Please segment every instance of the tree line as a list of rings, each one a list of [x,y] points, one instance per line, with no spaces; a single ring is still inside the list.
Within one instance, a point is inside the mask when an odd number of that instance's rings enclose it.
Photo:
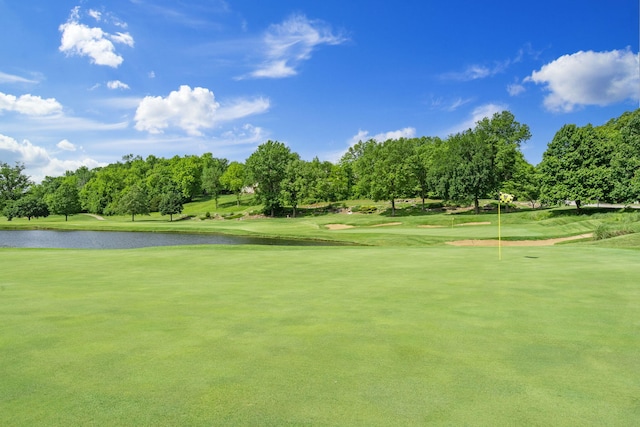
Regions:
[[[102,215],[129,214],[134,221],[136,215],[158,212],[171,217],[181,212],[184,204],[204,195],[215,199],[216,209],[220,194],[235,194],[239,205],[242,193],[250,188],[269,216],[281,215],[285,210],[295,216],[300,204],[338,201],[357,198],[390,201],[393,216],[398,198],[421,198],[423,210],[427,198],[472,203],[478,213],[480,198],[496,198],[499,191],[513,194],[517,200],[550,204],[570,200],[575,202],[578,209],[586,201],[628,203],[640,200],[640,109],[622,115],[601,126],[564,125],[549,143],[540,164],[535,167],[525,160],[520,147],[531,137],[528,125],[519,123],[511,112],[503,111],[476,123],[475,127],[445,138],[427,137],[360,141],[349,149],[337,163],[316,159],[306,161],[281,142],[270,140],[260,145],[243,163],[215,157],[210,153],[165,159],[150,155],[146,159],[128,154],[118,162],[93,169],[82,167],[58,177],[47,177],[37,186],[24,173],[24,165],[17,163],[13,166],[0,161],[0,210],[9,221],[14,217],[39,218],[52,214],[67,215],[84,212]]]

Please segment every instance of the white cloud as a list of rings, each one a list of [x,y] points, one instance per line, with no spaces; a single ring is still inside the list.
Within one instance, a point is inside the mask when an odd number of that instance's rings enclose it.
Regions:
[[[216,122],[231,121],[251,115],[260,114],[266,112],[270,107],[270,100],[260,97],[253,99],[237,99],[230,103],[226,103],[222,105],[216,114]]]
[[[450,135],[462,132],[475,127],[478,122],[485,118],[491,118],[496,113],[508,110],[508,106],[502,104],[498,104],[488,103],[475,108],[468,119],[446,131],[446,135]]]
[[[109,66],[116,69],[123,61],[123,57],[116,52],[114,43],[118,43],[133,47],[134,43],[133,37],[127,33],[118,32],[115,34],[111,34],[97,27],[90,27],[84,24],[80,23],[80,8],[76,7],[72,11],[70,16],[67,22],[59,26],[59,30],[62,34],[59,50],[69,55],[88,56],[93,64]],[[97,19],[96,16],[92,15],[90,10],[89,14]]]
[[[221,138],[229,143],[234,145],[247,144],[257,144],[262,142],[267,139],[267,133],[263,128],[251,125],[252,124],[245,124],[240,127],[235,127],[231,130],[222,133]]]
[[[411,138],[415,137],[416,133],[416,129],[412,127],[407,127],[402,129],[380,133],[374,135],[370,135],[368,131],[364,130],[359,130],[357,134],[353,136],[350,140],[350,147],[356,144],[360,141],[364,141],[368,140],[373,139],[379,142],[383,142],[390,139]]]
[[[516,96],[526,91],[526,88],[521,84],[518,83],[515,83],[507,85],[507,90],[510,96]]]
[[[20,142],[10,137],[0,134],[0,153],[7,154],[15,160],[30,166],[41,166],[46,165],[49,161],[49,157],[45,149],[41,147],[35,146],[27,140]]]
[[[462,81],[469,81],[487,78],[503,72],[515,61],[508,60],[494,63],[492,67],[484,65],[475,64],[468,66],[463,72],[453,72],[445,73],[442,77],[446,79]]]
[[[460,98],[455,99],[451,104],[446,107],[446,111],[452,112],[456,110],[460,107],[472,101],[472,100],[468,98],[466,99]]]
[[[0,83],[23,83],[34,84],[38,83],[38,81],[18,76],[0,72]]]
[[[76,151],[76,149],[75,145],[66,139],[64,139],[59,142],[58,142],[56,146],[60,149],[66,151]]]
[[[544,85],[549,94],[545,97],[544,104],[549,111],[568,112],[575,110],[576,106],[592,105],[605,106],[631,99],[636,100],[640,98],[639,56],[627,49],[602,52],[582,51],[569,55],[565,55],[545,65],[539,70],[533,73],[524,80]]]
[[[318,45],[336,45],[344,43],[347,39],[341,35],[333,33],[330,27],[322,21],[307,19],[305,15],[296,14],[280,24],[271,25],[263,38],[266,59],[256,70],[249,74],[249,77],[260,78],[280,78],[292,76],[298,74],[296,69],[302,61],[309,60],[313,51]]]
[[[181,85],[178,91],[172,91],[167,98],[146,96],[140,103],[135,114],[136,129],[141,131],[145,130],[153,134],[162,133],[164,129],[170,126],[176,126],[185,130],[190,135],[201,135],[200,129],[213,127],[215,112],[219,106],[215,99],[213,92],[205,88],[197,87],[192,90],[188,85]]]
[[[118,80],[113,80],[115,81],[111,81],[107,82],[107,86],[108,88],[113,90],[117,89],[121,89],[125,90],[130,88],[127,84],[122,82]]]
[[[44,99],[38,96],[27,94],[17,97],[13,95],[5,94],[0,92],[0,114],[3,110],[12,111],[31,116],[39,116],[56,115],[62,113],[62,105],[53,98]]]
[[[109,35],[109,38],[113,41],[117,43],[120,43],[125,44],[130,47],[134,47],[134,40],[132,36],[128,33],[117,32],[115,35]]]
[[[56,158],[50,158],[48,164],[38,169],[32,169],[32,178],[37,182],[41,181],[44,177],[49,176],[57,177],[58,176],[63,176],[66,171],[74,171],[83,166],[85,166],[89,169],[93,169],[97,167],[103,167],[109,164],[104,162],[99,162],[93,159],[85,157],[80,159],[64,160]]]
[[[136,129],[154,134],[162,133],[167,127],[177,127],[186,131],[189,135],[198,136],[202,135],[201,129],[208,129],[223,121],[229,121],[266,111],[269,107],[268,99],[260,98],[253,100],[237,100],[230,105],[222,108],[215,98],[213,92],[206,88],[198,87],[192,89],[186,85],[181,85],[178,91],[172,91],[167,98],[146,96],[140,103],[135,114]]]
[[[89,16],[90,16],[99,22],[101,20],[101,16],[102,16],[101,12],[91,9],[88,12]]]
[[[503,73],[514,64],[522,62],[525,57],[532,57],[537,58],[539,52],[534,51],[530,44],[527,44],[520,48],[515,56],[501,61],[494,61],[491,65],[477,64],[469,65],[463,72],[449,72],[442,75],[442,78],[461,81],[470,81],[492,77],[498,74]]]
[[[51,157],[45,148],[33,145],[30,141],[26,140],[19,142],[8,136],[0,134],[0,158],[4,159],[8,159],[10,163],[17,162],[23,163],[25,167],[25,173],[31,177],[35,182],[39,182],[46,176],[60,176],[69,170],[77,170],[80,166],[85,166],[91,169],[100,166],[106,166],[106,163],[101,163],[89,158],[85,158],[76,160],[64,160]]]

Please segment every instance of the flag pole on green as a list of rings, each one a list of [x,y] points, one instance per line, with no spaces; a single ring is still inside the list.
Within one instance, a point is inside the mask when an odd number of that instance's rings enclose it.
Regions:
[[[501,204],[503,203],[507,204],[513,201],[513,195],[501,192],[499,196],[498,211],[498,234],[499,260],[503,259],[502,258],[501,243]]]

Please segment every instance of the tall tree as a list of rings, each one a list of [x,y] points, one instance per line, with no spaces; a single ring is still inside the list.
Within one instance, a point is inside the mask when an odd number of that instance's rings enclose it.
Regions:
[[[530,132],[528,126],[519,123],[509,110],[494,114],[491,118],[485,118],[479,121],[474,128],[448,138],[446,150],[438,150],[439,155],[444,156],[444,169],[440,169],[441,178],[446,180],[445,184],[440,186],[444,192],[445,197],[456,199],[473,198],[475,212],[479,213],[479,199],[484,196],[493,195],[498,192],[503,183],[513,176],[518,151],[522,143],[530,138]]]
[[[29,177],[23,173],[25,166],[20,163],[16,163],[13,167],[4,162],[0,162],[0,211],[7,204],[20,199],[27,191],[32,184],[32,183]]]
[[[380,144],[376,144],[376,149],[370,151],[364,156],[372,155],[371,166],[372,164],[371,175],[369,178],[369,193],[371,198],[376,201],[383,200],[387,200],[391,202],[392,216],[395,216],[396,210],[395,202],[396,198],[411,193],[415,187],[416,181],[412,170],[411,161],[413,153],[413,145],[410,139],[401,138],[396,140],[390,139]]]
[[[446,148],[439,151],[441,158],[437,159],[442,165],[440,181],[440,190],[445,198],[452,200],[462,200],[469,199],[473,200],[475,212],[479,213],[479,199],[496,190],[496,186],[494,166],[490,148],[478,134],[470,129],[464,132],[453,135],[447,139]]]
[[[539,166],[541,174],[541,196],[544,200],[555,202],[567,200],[574,200],[578,211],[584,201],[612,201],[611,196],[612,186],[610,164],[614,148],[609,140],[605,138],[602,132],[590,125],[579,127],[575,125],[565,125],[556,134],[543,154],[543,159]]]
[[[350,192],[356,197],[369,197],[371,190],[371,180],[373,176],[373,169],[376,156],[375,152],[378,145],[377,141],[373,139],[365,141],[360,141],[349,148],[342,158],[341,163],[344,169],[348,171],[349,177],[349,184]]]
[[[609,125],[619,132],[613,146],[615,150],[612,155],[611,164],[611,170],[613,186],[611,193],[612,199],[619,202],[634,202],[640,200],[640,109],[630,113],[626,113],[615,122]]]
[[[237,202],[237,206],[240,206],[240,198],[244,187],[246,183],[246,176],[244,164],[237,162],[231,162],[220,178],[220,181],[225,188],[236,195]]]
[[[50,214],[46,203],[39,197],[33,194],[28,194],[13,202],[12,201],[16,217],[26,217],[29,221],[33,218],[47,217]]]
[[[285,171],[285,175],[281,183],[281,194],[282,202],[291,206],[293,211],[293,217],[296,218],[297,207],[300,202],[306,195],[312,184],[309,179],[309,172],[310,168],[307,167],[307,162],[299,159],[296,159],[288,163]]]
[[[120,213],[126,214],[130,214],[132,218],[132,221],[135,221],[135,215],[142,214],[149,214],[149,204],[147,196],[143,189],[139,185],[134,185],[125,190],[118,204]]]
[[[96,169],[92,177],[80,191],[80,197],[82,208],[90,213],[99,214],[113,214],[117,212],[118,198],[124,188],[124,177],[125,171],[121,164],[117,163]]]
[[[261,203],[263,203],[266,212],[269,212],[272,217],[275,216],[275,211],[281,208],[281,185],[286,175],[286,169],[289,163],[298,158],[297,154],[291,152],[290,149],[281,142],[269,140],[259,146],[255,152],[250,155],[246,162],[246,167],[249,179],[257,185],[256,192],[256,196]]]
[[[516,159],[516,164],[512,178],[503,183],[502,189],[504,192],[515,196],[517,200],[527,200],[531,205],[534,209],[540,197],[540,176],[537,170],[534,166],[527,162],[522,153],[518,152]]]
[[[170,161],[172,172],[172,179],[177,185],[186,200],[190,201],[201,191],[202,185],[201,178],[203,167],[200,157],[191,155],[181,158],[178,156],[174,156]]]
[[[206,193],[214,198],[216,210],[218,207],[218,203],[219,197],[223,189],[223,185],[221,181],[221,178],[227,167],[228,163],[227,159],[210,158],[205,165],[202,172],[202,188]]]
[[[75,177],[66,177],[54,192],[48,195],[47,200],[50,211],[55,214],[64,215],[67,222],[68,216],[77,213],[81,211],[81,207],[78,188],[77,186]]]
[[[183,209],[182,195],[176,191],[172,191],[167,193],[163,194],[161,200],[159,204],[159,212],[163,215],[170,215],[170,223],[172,220],[172,215],[175,214],[181,213]]]
[[[411,140],[413,147],[413,152],[409,159],[409,165],[417,186],[418,192],[422,201],[422,210],[425,211],[425,200],[429,192],[435,189],[435,184],[436,180],[435,175],[436,171],[435,166],[435,152],[436,144],[441,140],[438,138],[424,138],[415,138]]]

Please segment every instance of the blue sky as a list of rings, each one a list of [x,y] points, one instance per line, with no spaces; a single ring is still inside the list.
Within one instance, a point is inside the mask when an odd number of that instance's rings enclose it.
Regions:
[[[90,168],[121,160],[124,155],[169,157],[210,152],[215,156],[243,162],[266,139],[282,141],[305,159],[337,160],[357,140],[449,135],[471,127],[480,119],[506,108],[531,129],[532,137],[522,148],[526,158],[536,165],[556,131],[566,123],[599,125],[639,106],[640,90],[638,0],[540,0],[535,2],[458,0],[445,1],[315,0],[304,1],[192,0],[0,0],[0,161],[25,163],[27,173],[36,181],[47,175],[57,176],[86,164]]]

